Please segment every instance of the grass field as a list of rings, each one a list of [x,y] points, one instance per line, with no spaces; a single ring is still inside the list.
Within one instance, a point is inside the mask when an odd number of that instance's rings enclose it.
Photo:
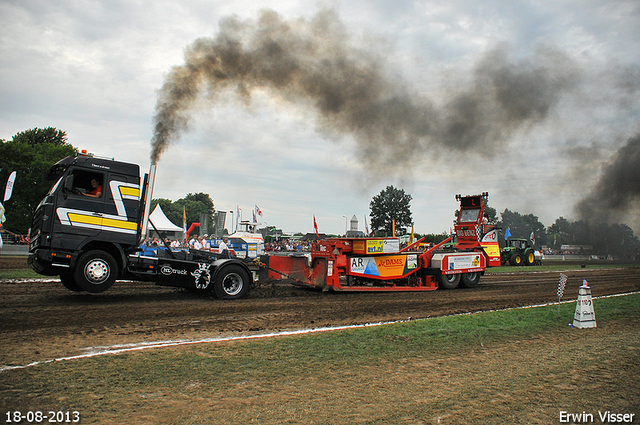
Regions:
[[[334,424],[343,423],[390,424],[456,424],[559,423],[560,412],[591,413],[598,419],[598,411],[635,414],[637,424],[640,411],[640,390],[637,384],[640,366],[640,294],[594,300],[598,328],[586,329],[569,328],[575,309],[574,303],[558,305],[439,318],[298,336],[189,345],[42,364],[0,373],[0,405],[4,411],[79,411],[82,423],[182,424]]]

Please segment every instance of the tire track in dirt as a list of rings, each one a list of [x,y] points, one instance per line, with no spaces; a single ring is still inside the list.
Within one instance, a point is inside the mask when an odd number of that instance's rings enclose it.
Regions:
[[[0,283],[0,365],[19,365],[41,360],[81,354],[86,347],[105,346],[163,340],[212,338],[248,334],[414,319],[486,310],[494,310],[555,302],[559,272],[529,272],[525,270],[514,273],[486,274],[476,288],[445,291],[380,293],[335,293],[296,288],[284,282],[255,287],[249,298],[235,301],[222,301],[183,290],[156,286],[149,283],[119,282],[106,293],[93,295],[69,292],[57,281],[11,283]],[[636,268],[572,270],[565,272],[569,277],[563,300],[575,300],[583,277],[588,279],[594,296],[640,291],[640,269]]]

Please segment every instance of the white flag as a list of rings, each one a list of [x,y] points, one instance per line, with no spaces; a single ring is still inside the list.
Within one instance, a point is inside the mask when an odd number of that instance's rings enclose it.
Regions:
[[[0,225],[6,221],[5,214],[5,209],[1,202],[0,204]]]
[[[13,171],[10,175],[8,180],[6,186],[3,202],[5,202],[10,199],[11,195],[12,195],[13,187],[16,176],[16,171]]]

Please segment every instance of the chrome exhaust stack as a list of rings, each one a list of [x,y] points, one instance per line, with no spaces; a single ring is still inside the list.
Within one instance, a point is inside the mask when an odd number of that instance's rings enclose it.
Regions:
[[[148,228],[150,211],[151,203],[152,200],[156,174],[156,163],[152,163],[149,171],[148,186],[146,192],[144,211],[143,219],[142,221],[141,238],[143,241],[146,237]]]

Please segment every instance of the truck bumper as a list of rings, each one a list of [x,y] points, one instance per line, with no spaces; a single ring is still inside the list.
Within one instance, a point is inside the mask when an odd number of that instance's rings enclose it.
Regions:
[[[27,259],[28,265],[36,272],[43,275],[50,276],[58,275],[65,270],[69,269],[75,260],[74,255],[68,253],[53,251],[46,249],[37,249],[30,253]]]

